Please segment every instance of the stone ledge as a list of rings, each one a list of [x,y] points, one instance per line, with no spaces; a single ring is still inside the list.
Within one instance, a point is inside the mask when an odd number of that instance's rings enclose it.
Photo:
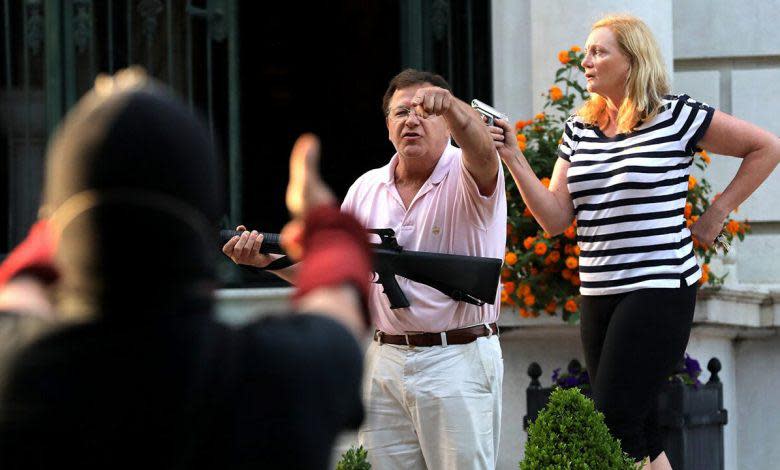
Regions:
[[[289,304],[288,299],[293,291],[293,287],[279,287],[275,288],[218,289],[215,294],[217,318],[229,324],[235,325],[246,323],[264,314],[276,311],[286,311]]]
[[[738,337],[752,337],[773,334],[780,326],[780,289],[763,289],[750,287],[738,288],[705,288],[700,291],[693,323],[698,327],[703,326],[713,327],[706,330],[719,336]],[[292,292],[291,287],[277,288],[220,289],[216,293],[218,317],[230,324],[246,322],[264,313],[286,310],[288,303],[287,299]],[[552,316],[545,316],[529,319],[519,317],[515,309],[504,305],[498,323],[505,333],[515,336],[539,337],[554,331],[559,334],[563,331],[577,331],[579,327],[562,322],[560,315]]]
[[[739,338],[752,338],[770,336],[777,333],[780,326],[780,290],[761,289],[752,287],[736,288],[705,288],[700,291],[694,316],[694,328],[701,334],[734,339]],[[577,331],[579,327],[563,322],[559,314],[555,316],[542,316],[535,318],[523,318],[518,315],[515,308],[503,306],[499,324],[507,335],[530,338],[543,336],[551,333],[568,335],[569,330]]]
[[[774,328],[780,325],[775,319],[780,317],[776,312],[780,304],[775,302],[775,298],[780,299],[780,292],[774,295],[770,292],[755,288],[722,288],[707,288],[700,290],[694,320],[695,324],[704,324],[736,327],[746,329]]]

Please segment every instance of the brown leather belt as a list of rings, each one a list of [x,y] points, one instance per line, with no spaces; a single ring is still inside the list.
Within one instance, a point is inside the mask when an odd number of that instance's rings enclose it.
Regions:
[[[422,333],[402,335],[390,335],[378,330],[375,331],[373,339],[381,344],[403,345],[427,347],[433,346],[465,344],[471,343],[480,337],[490,336],[494,334],[498,334],[498,327],[495,322],[488,325],[478,325],[471,327],[446,331],[441,333]]]

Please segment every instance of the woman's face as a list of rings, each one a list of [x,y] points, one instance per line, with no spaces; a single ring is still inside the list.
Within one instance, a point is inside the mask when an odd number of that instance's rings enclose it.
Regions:
[[[613,31],[607,27],[600,27],[593,30],[586,41],[585,50],[585,57],[582,63],[587,83],[587,90],[610,99],[619,106],[625,92],[625,86],[630,69],[630,63],[628,57],[621,51]]]

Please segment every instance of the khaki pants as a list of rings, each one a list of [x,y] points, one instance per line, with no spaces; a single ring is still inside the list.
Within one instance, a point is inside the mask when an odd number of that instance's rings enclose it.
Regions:
[[[369,460],[374,470],[420,470],[494,469],[497,461],[501,415],[501,392],[503,377],[503,364],[498,336],[482,337],[470,344],[426,347],[414,347],[372,343],[367,351],[363,396],[366,408],[366,420],[359,432],[359,441],[368,451]]]

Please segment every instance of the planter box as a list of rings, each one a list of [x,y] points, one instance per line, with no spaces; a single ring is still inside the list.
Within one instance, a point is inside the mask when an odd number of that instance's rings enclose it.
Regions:
[[[724,468],[724,447],[723,428],[727,422],[727,412],[723,407],[723,394],[722,385],[717,375],[721,368],[719,360],[712,358],[707,366],[711,374],[708,384],[696,386],[684,384],[681,380],[671,381],[664,385],[659,397],[657,412],[659,424],[663,432],[664,449],[674,469],[681,470],[707,469],[716,470]],[[542,375],[541,367],[533,362],[527,371],[532,380],[526,392],[528,414],[522,419],[525,431],[546,404],[553,389],[552,387],[542,387],[538,379]],[[569,371],[573,372],[580,367],[576,360],[569,363]],[[590,396],[589,390],[584,390],[584,395]]]

